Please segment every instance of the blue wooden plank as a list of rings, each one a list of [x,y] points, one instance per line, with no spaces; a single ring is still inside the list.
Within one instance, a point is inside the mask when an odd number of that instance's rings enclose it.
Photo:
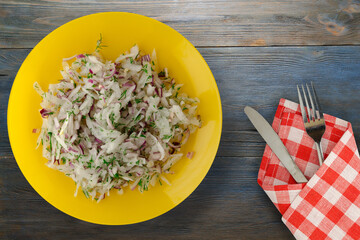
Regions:
[[[6,116],[7,100],[13,79],[21,63],[28,53],[29,49],[20,49],[0,50],[0,225],[0,237],[4,239],[26,238],[31,232],[31,237],[59,239],[76,237],[80,239],[100,235],[106,238],[115,238],[119,236],[134,239],[142,239],[151,232],[158,239],[288,239],[292,236],[281,221],[280,215],[257,183],[257,173],[265,144],[246,117],[242,110],[245,105],[252,105],[261,112],[268,121],[272,121],[279,99],[283,97],[297,101],[295,85],[312,80],[315,82],[324,111],[352,122],[356,138],[360,136],[360,123],[359,118],[360,110],[357,106],[359,101],[358,93],[360,89],[360,46],[349,46],[345,47],[283,47],[225,48],[199,48],[212,70],[218,84],[223,104],[224,122],[222,138],[217,156],[209,173],[201,184],[192,195],[176,208],[162,216],[144,223],[128,226],[99,226],[78,221],[58,211],[44,201],[28,184],[15,163],[7,138],[6,125]],[[44,227],[39,231],[39,226]]]
[[[360,47],[348,47],[283,47],[229,48],[199,49],[212,70],[218,85],[224,109],[224,131],[252,129],[242,110],[245,105],[255,106],[263,114],[268,121],[272,121],[279,99],[283,97],[297,102],[296,85],[314,81],[324,112],[352,122],[356,134],[360,132],[360,123],[358,119],[360,110],[357,106],[359,99],[358,94],[360,90]]]
[[[1,208],[0,231],[4,230],[8,239],[20,238],[30,233],[32,237],[46,239],[82,238],[89,238],[100,233],[110,239],[119,237],[134,239],[144,239],[149,232],[158,239],[288,239],[292,236],[281,221],[281,216],[271,202],[257,184],[256,179],[259,162],[251,158],[217,157],[210,171],[202,183],[189,198],[168,213],[144,223],[127,226],[101,226],[83,222],[62,213],[48,204],[29,186],[24,177],[20,176],[13,159],[2,159],[0,176],[4,179],[0,199]],[[8,167],[10,171],[3,169],[4,165]],[[21,230],[16,227],[21,225]],[[42,231],[37,230],[42,226]]]
[[[347,45],[360,43],[360,28],[359,3],[355,1],[333,1],[327,0],[313,1],[275,0],[260,1],[218,0],[199,1],[189,0],[170,0],[166,1],[128,0],[119,1],[115,0],[81,1],[70,1],[60,0],[54,1],[32,0],[18,0],[14,1],[1,1],[0,6],[0,37],[0,46],[7,48],[32,48],[44,37],[50,32],[65,23],[79,17],[100,12],[119,11],[136,13],[151,17],[163,22],[174,28],[186,37],[196,46],[262,46],[285,45]]]

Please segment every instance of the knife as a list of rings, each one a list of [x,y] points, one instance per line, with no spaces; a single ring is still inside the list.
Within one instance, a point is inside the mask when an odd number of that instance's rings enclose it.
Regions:
[[[279,159],[284,166],[298,183],[304,183],[308,181],[305,177],[292,158],[280,138],[267,121],[254,109],[248,106],[246,106],[244,110],[249,119],[262,137]]]

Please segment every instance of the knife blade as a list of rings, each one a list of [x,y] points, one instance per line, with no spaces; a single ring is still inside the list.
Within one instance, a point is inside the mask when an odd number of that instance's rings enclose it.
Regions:
[[[267,121],[254,109],[248,106],[246,106],[244,110],[249,119],[262,137],[279,159],[284,166],[298,183],[304,183],[308,181],[296,164],[290,155],[280,138]]]

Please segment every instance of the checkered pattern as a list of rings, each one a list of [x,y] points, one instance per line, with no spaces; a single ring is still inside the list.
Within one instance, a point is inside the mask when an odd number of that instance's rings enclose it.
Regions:
[[[313,141],[306,133],[300,111],[299,105],[288,100],[281,99],[272,126],[278,134],[296,163],[310,182],[299,184],[295,181],[268,146],[266,146],[258,176],[258,182],[283,216],[282,220],[297,239],[360,239],[360,159],[352,129],[351,124],[343,120],[325,114],[326,128],[321,144],[325,155],[325,161],[319,169],[316,148]]]

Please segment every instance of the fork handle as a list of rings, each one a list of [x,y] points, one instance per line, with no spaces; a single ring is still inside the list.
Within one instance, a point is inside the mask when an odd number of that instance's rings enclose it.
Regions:
[[[322,149],[320,143],[322,142],[315,142],[317,150],[317,151],[319,162],[320,167],[323,163],[324,157]]]

